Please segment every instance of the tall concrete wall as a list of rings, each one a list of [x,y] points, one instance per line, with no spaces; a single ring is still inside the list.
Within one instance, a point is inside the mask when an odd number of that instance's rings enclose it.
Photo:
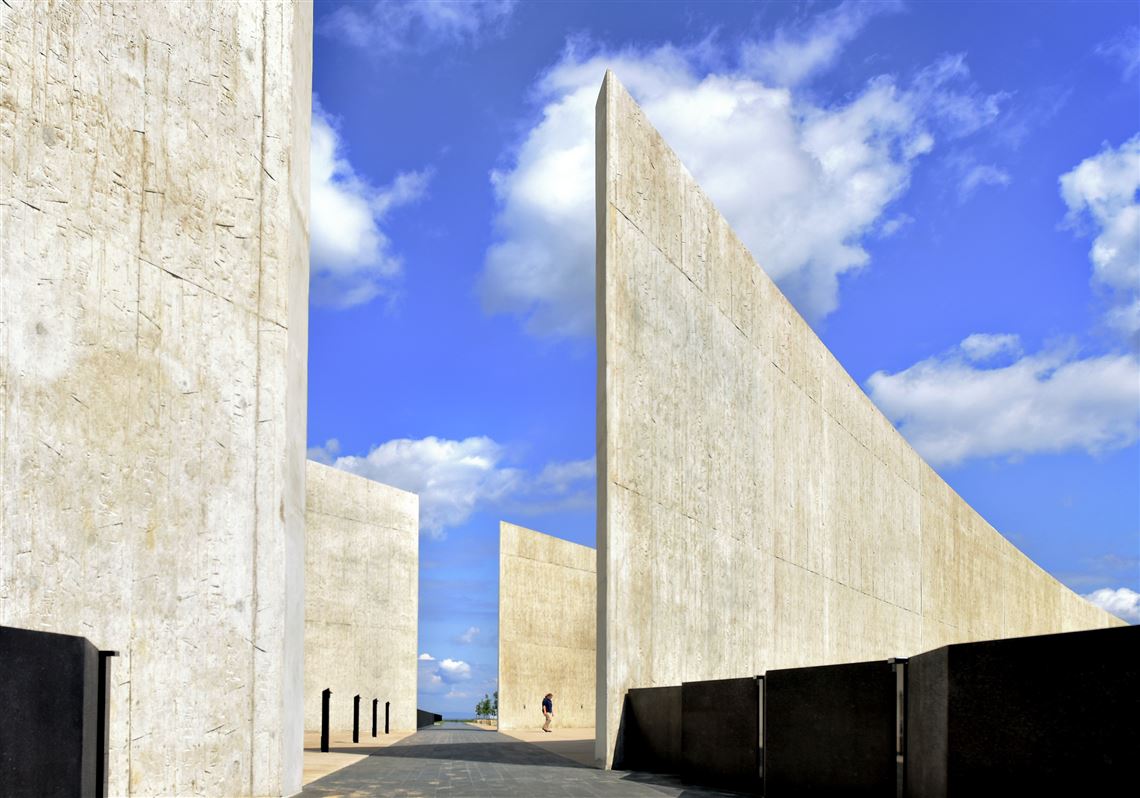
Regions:
[[[546,693],[554,693],[555,725],[565,728],[592,728],[595,720],[596,599],[597,595],[596,550],[504,522],[500,526],[499,615],[499,729],[539,728],[542,724],[541,703]]]
[[[622,86],[608,73],[597,104],[598,534],[599,601],[597,756],[608,767],[626,689],[761,673],[765,670],[910,655],[948,643],[1114,625],[1120,622],[1072,593],[1031,562],[958,497],[912,449],[862,392],[760,268]]]
[[[416,729],[419,517],[419,499],[416,495],[311,461],[307,465],[304,718],[306,730],[321,730],[321,691],[331,688],[330,725],[333,731],[351,731],[353,723],[353,695],[361,695],[361,733],[371,734],[371,700],[379,699],[379,727],[382,732],[385,702],[391,702],[390,731],[412,731]]]
[[[282,795],[301,789],[304,472],[307,334],[309,141],[312,17],[308,4],[8,1],[0,5],[0,533],[0,624],[86,636],[98,647],[122,652],[112,667],[109,785],[111,795]]]

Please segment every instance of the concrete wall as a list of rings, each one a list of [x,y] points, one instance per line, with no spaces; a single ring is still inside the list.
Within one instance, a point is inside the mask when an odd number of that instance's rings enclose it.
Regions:
[[[597,593],[596,552],[590,548],[504,522],[500,523],[499,634],[499,729],[537,728],[542,726],[541,703],[546,692],[554,693],[555,726],[566,728],[592,728],[595,721],[596,597]]]
[[[123,656],[113,662],[109,770],[111,795],[281,795],[299,791],[301,778],[304,493],[312,12],[310,5],[244,3],[8,2],[0,5],[0,462],[0,624],[81,635]]]
[[[598,759],[608,766],[626,689],[762,673],[769,668],[818,665],[914,654],[946,643],[1113,625],[1121,622],[1072,593],[1026,558],[957,496],[898,434],[775,287],[620,84],[608,74],[597,105],[598,313]]]
[[[333,731],[352,731],[353,695],[361,695],[361,734],[370,735],[372,699],[379,698],[378,726],[382,734],[385,702],[391,702],[390,731],[413,731],[416,727],[418,590],[419,500],[416,495],[311,461],[307,462],[305,646],[305,729],[321,730],[321,691],[331,688],[330,726]]]

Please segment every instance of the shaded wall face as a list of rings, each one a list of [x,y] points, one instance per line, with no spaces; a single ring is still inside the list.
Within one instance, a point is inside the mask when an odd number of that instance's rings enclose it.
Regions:
[[[0,623],[85,636],[98,647],[122,652],[112,663],[109,787],[111,795],[281,795],[300,789],[304,462],[308,261],[308,145],[311,96],[311,7],[287,5],[94,2],[8,2],[0,11],[0,71],[4,85],[0,116],[0,264]]]
[[[609,75],[597,105],[599,574],[598,758],[609,764],[626,689],[759,674],[770,668],[807,666],[910,655],[950,642],[1103,626],[1118,623],[1037,568],[963,502],[909,446],[867,398],[773,284],[620,84]]]
[[[500,526],[499,638],[499,729],[537,729],[543,725],[541,702],[546,693],[554,693],[555,726],[566,728],[591,728],[595,721],[596,611],[597,581],[594,549],[503,522]]]
[[[304,717],[306,730],[321,730],[322,690],[331,689],[330,727],[334,731],[351,731],[353,724],[353,695],[361,695],[360,724],[362,736],[371,735],[372,701],[378,699],[378,731],[383,734],[385,702],[390,702],[390,731],[413,731],[416,727],[418,583],[418,496],[311,461],[307,465]]]

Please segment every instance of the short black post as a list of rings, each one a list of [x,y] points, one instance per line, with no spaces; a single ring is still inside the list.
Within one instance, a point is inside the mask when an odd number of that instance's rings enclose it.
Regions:
[[[354,708],[353,731],[353,735],[352,739],[353,743],[359,743],[359,721],[360,699],[360,694],[354,696]]]
[[[372,702],[372,737],[378,737],[378,699],[374,698]]]
[[[385,701],[385,716],[384,733],[389,734],[390,703],[390,702]]]
[[[323,752],[329,752],[329,723],[330,705],[331,689],[326,688],[322,692],[322,720],[320,750]]]

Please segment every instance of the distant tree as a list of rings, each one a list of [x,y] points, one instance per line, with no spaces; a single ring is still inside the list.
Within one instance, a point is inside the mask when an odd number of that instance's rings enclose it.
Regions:
[[[489,697],[485,694],[482,700],[478,701],[475,709],[477,718],[489,717],[491,713],[491,703]]]
[[[498,714],[498,691],[496,690],[493,694],[493,702],[491,708],[491,715],[496,718]]]

